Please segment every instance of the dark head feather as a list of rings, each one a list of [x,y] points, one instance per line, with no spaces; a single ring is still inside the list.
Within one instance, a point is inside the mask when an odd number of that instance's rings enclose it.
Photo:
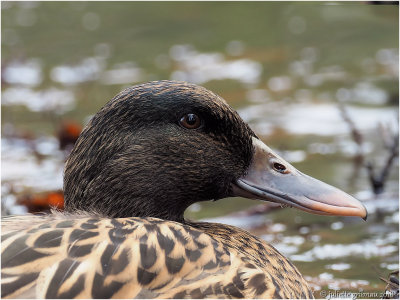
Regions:
[[[95,115],[84,129],[66,163],[64,182],[65,206],[67,211],[82,210],[100,212],[104,215],[112,217],[146,216],[157,217],[170,220],[183,221],[184,210],[194,202],[223,198],[230,195],[230,183],[244,174],[252,159],[253,149],[251,137],[255,135],[239,116],[222,98],[202,87],[184,82],[168,81],[158,81],[135,86],[125,89],[110,101]],[[189,113],[197,114],[202,120],[202,126],[197,129],[188,129],[178,125],[181,117]]]

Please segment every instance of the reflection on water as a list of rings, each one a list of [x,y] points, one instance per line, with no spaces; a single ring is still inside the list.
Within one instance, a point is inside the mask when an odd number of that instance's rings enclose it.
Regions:
[[[391,245],[377,245],[373,243],[376,242],[376,239],[370,239],[372,240],[367,240],[361,243],[354,243],[345,245],[341,244],[326,244],[321,246],[317,246],[313,248],[313,249],[303,253],[295,255],[290,255],[290,258],[295,261],[300,261],[311,262],[317,260],[322,260],[343,258],[347,256],[354,256],[368,258],[380,256],[387,256],[394,253],[398,250],[398,247]],[[398,241],[398,237],[393,237],[392,235],[392,239],[385,240],[386,243],[390,243]]]
[[[60,150],[59,140],[40,131],[26,117],[37,113],[39,120],[46,113],[52,121],[62,117],[67,119],[78,115],[82,124],[114,93],[129,85],[155,79],[169,79],[184,80],[203,85],[223,95],[262,139],[271,144],[287,160],[305,167],[311,175],[336,183],[342,188],[350,187],[370,212],[368,222],[345,218],[317,217],[289,209],[275,209],[266,214],[241,216],[228,214],[244,207],[241,201],[222,200],[212,204],[204,203],[193,205],[189,210],[191,217],[230,224],[251,230],[293,260],[315,289],[382,290],[383,285],[372,267],[387,271],[398,268],[398,161],[386,185],[386,193],[376,197],[371,193],[365,169],[353,171],[351,158],[359,152],[358,146],[350,137],[348,126],[341,118],[337,101],[345,104],[352,119],[365,138],[361,151],[369,157],[382,161],[382,141],[376,129],[378,122],[395,129],[397,124],[399,59],[397,45],[390,38],[392,22],[397,29],[398,17],[360,3],[349,6],[339,5],[297,6],[293,4],[272,5],[266,9],[262,3],[260,24],[253,22],[258,8],[244,5],[240,8],[241,28],[235,32],[221,14],[211,14],[218,7],[211,3],[185,5],[209,6],[204,16],[194,8],[189,17],[176,6],[147,22],[149,10],[133,16],[142,4],[125,3],[131,7],[128,17],[122,18],[126,10],[122,5],[119,12],[110,13],[113,7],[83,2],[63,3],[62,16],[58,21],[53,5],[39,2],[2,2],[2,126],[2,213],[24,214],[27,208],[17,204],[19,196],[62,189],[62,174],[65,152]],[[212,30],[192,34],[202,18]],[[74,45],[70,49],[60,36],[68,36],[73,29]],[[227,6],[223,10],[224,16],[236,13]],[[267,26],[264,20],[275,20],[272,26]],[[164,22],[160,21],[169,14],[171,18]],[[210,215],[219,217],[203,219]],[[66,25],[65,20],[74,20]],[[75,51],[82,54],[77,58]]]
[[[203,84],[212,80],[218,80],[229,79],[236,80],[245,84],[255,84],[259,83],[262,72],[262,65],[259,63],[250,59],[240,59],[227,61],[222,53],[201,53],[194,49],[194,47],[190,45],[175,45],[170,50],[170,55],[172,59],[176,64],[177,70],[173,71],[170,78],[174,80],[188,81],[198,84]]]
[[[295,104],[276,103],[251,105],[238,111],[241,116],[247,123],[254,124],[255,130],[260,134],[265,135],[269,135],[273,125],[280,127],[293,134],[310,134],[330,136],[348,134],[348,126],[342,119],[338,107],[334,104],[313,104],[309,103]],[[348,107],[349,113],[359,129],[365,131],[376,129],[378,123],[383,121],[388,124],[394,129],[398,121],[396,120],[397,112],[391,107],[374,108],[354,107]]]
[[[124,63],[117,64],[111,69],[106,71],[101,74],[101,83],[106,85],[117,84],[130,84],[133,82],[137,82],[141,81],[144,77],[142,69],[137,67],[134,63],[130,62],[126,62]]]
[[[337,99],[343,102],[351,102],[378,105],[387,103],[388,99],[387,93],[383,90],[375,86],[369,82],[362,82],[356,84],[354,88],[350,89],[343,88],[339,88],[336,94]]]
[[[47,111],[51,111],[57,114],[62,114],[73,109],[75,106],[75,96],[73,92],[68,90],[62,90],[55,87],[37,91],[29,88],[19,87],[9,87],[2,92],[2,105],[8,106],[13,105],[24,105],[30,110],[34,112]]]
[[[326,267],[325,265],[326,269],[330,269],[338,271],[341,271],[349,269],[351,266],[350,264],[344,263],[336,263],[338,264],[326,265]]]
[[[33,140],[17,139],[11,139],[3,138],[1,142],[2,147],[1,151],[2,161],[2,183],[7,184],[12,184],[13,188],[21,191],[25,190],[42,191],[49,191],[62,189],[62,180],[64,156],[59,149],[58,141],[53,137],[44,137]]]
[[[2,75],[2,78],[6,83],[18,85],[35,86],[39,85],[42,81],[42,71],[40,62],[36,59],[31,59],[23,63],[18,61],[12,62],[4,67]]]
[[[63,65],[54,67],[51,71],[50,76],[53,81],[58,82],[64,85],[73,85],[81,83],[88,81],[93,81],[98,79],[100,73],[104,67],[104,61],[100,58],[94,57],[90,57],[82,60],[82,62],[78,64],[73,66]]]

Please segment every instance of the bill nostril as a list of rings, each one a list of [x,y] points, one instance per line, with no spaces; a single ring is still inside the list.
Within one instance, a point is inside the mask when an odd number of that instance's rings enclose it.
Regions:
[[[286,173],[286,168],[283,164],[276,162],[274,162],[273,165],[274,170],[275,170],[281,173]]]

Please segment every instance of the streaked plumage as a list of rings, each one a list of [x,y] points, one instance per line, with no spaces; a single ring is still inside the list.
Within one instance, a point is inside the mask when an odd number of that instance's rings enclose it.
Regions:
[[[54,212],[50,215],[9,217],[2,220],[2,297],[7,298],[271,298],[313,298],[312,291],[297,269],[273,247],[247,232],[236,227],[212,223],[198,223],[185,220],[182,213],[191,203],[237,195],[280,202],[318,213],[366,216],[366,212],[357,201],[344,193],[300,173],[264,145],[232,109],[219,97],[203,88],[187,83],[163,81],[145,84],[125,90],[108,103],[91,121],[82,133],[66,165],[65,179],[66,213]],[[202,124],[191,131],[178,125],[183,115],[194,112],[201,118]],[[276,189],[282,185],[283,193]],[[308,189],[315,184],[317,189]]]
[[[39,224],[15,231],[3,235],[2,268],[2,294],[7,297],[30,297],[35,294],[39,298],[159,298],[201,298],[205,297],[262,298],[274,298],[313,297],[306,283],[297,270],[280,254],[273,247],[241,230],[230,226],[215,224],[197,223],[193,226],[152,218],[119,218],[115,219],[88,217],[84,216],[78,219],[70,219],[59,215],[55,217],[47,217],[43,224],[43,217],[28,217],[26,222]],[[242,241],[247,242],[244,247]]]

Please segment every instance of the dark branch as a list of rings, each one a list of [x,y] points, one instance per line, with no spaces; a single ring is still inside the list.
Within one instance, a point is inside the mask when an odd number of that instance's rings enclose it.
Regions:
[[[380,172],[375,171],[375,167],[372,162],[368,161],[365,165],[368,171],[368,175],[371,186],[374,194],[378,194],[384,192],[384,186],[389,174],[391,168],[395,160],[398,156],[399,152],[398,151],[398,129],[396,132],[391,130],[389,126],[384,126],[380,122],[379,125],[380,135],[382,139],[382,143],[384,147],[389,153],[385,161],[384,166]],[[356,157],[358,162],[363,161],[365,158],[364,154],[362,150],[362,146],[364,142],[364,139],[362,135],[351,118],[345,106],[341,102],[338,105],[342,118],[347,124],[350,130],[353,141],[358,145],[358,153]]]

